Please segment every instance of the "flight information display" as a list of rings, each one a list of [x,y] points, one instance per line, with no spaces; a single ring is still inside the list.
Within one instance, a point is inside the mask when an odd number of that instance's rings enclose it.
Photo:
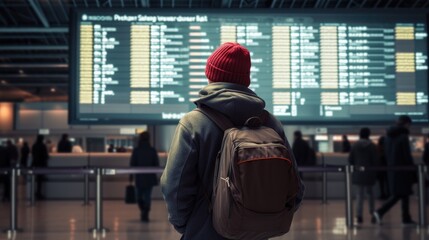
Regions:
[[[267,109],[284,123],[305,124],[333,123],[349,124],[368,123],[381,124],[390,123],[400,115],[407,114],[417,123],[428,123],[428,52],[426,15],[422,13],[388,12],[290,12],[251,10],[220,10],[176,9],[165,10],[143,9],[107,9],[79,9],[74,11],[70,29],[71,48],[70,71],[70,122],[88,124],[168,124],[175,123],[188,112],[195,108],[193,101],[198,98],[198,91],[208,84],[204,71],[207,58],[223,42],[237,42],[248,48],[251,53],[251,89],[265,100]]]

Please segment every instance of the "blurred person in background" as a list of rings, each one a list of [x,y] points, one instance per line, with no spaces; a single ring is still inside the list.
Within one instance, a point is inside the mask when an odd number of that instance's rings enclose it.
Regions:
[[[292,146],[292,150],[293,152],[298,166],[312,166],[316,165],[316,153],[313,148],[311,148],[307,141],[303,139],[301,131],[298,130],[294,132],[294,141]],[[300,172],[299,172],[299,173],[302,179],[304,173]]]
[[[49,156],[48,149],[45,143],[44,142],[44,136],[42,135],[38,135],[37,138],[36,142],[33,144],[31,154],[32,152],[32,163],[31,167],[37,167],[42,168],[47,167],[48,163]],[[40,200],[45,198],[42,194],[42,183],[44,179],[44,176],[39,174],[40,175],[36,175],[36,198]]]
[[[151,207],[151,199],[152,191],[153,187],[159,184],[159,182],[156,173],[150,173],[146,174],[135,174],[135,179],[136,197],[139,209],[140,209],[140,217],[141,221],[145,222],[149,222],[149,214]],[[139,136],[138,144],[133,150],[131,155],[130,164],[131,167],[159,167],[159,162],[158,155],[156,149],[151,146],[150,141],[150,137],[149,132],[142,132]],[[133,178],[133,175],[130,175],[130,182]]]
[[[357,186],[356,198],[357,220],[358,224],[363,223],[363,204],[366,192],[368,197],[369,211],[371,215],[374,211],[374,202],[373,187],[376,182],[376,175],[375,171],[359,171],[360,168],[372,167],[376,165],[377,159],[377,152],[376,145],[369,139],[370,133],[370,128],[361,128],[359,135],[360,139],[355,143],[353,145],[350,152],[348,160],[350,164],[354,166],[355,170],[353,174],[352,182]],[[372,216],[371,222],[376,224],[376,219]]]
[[[413,192],[412,188],[413,184],[417,182],[417,176],[415,171],[402,171],[389,171],[388,176],[389,186],[391,195],[378,210],[374,211],[373,216],[380,225],[383,217],[399,200],[401,200],[402,222],[405,225],[413,225],[417,224],[412,219],[410,213],[410,208],[409,199]],[[410,117],[406,115],[401,115],[397,120],[396,125],[391,127],[387,130],[387,134],[385,138],[385,148],[387,163],[388,167],[405,167],[414,166],[413,158],[411,152],[409,137],[409,131],[412,121]]]
[[[351,145],[348,139],[347,135],[342,135],[342,151],[343,153],[347,153],[350,152],[351,148]]]
[[[11,176],[7,175],[0,174],[0,182],[2,186],[3,190],[2,202],[3,201],[8,201],[10,198],[10,177]],[[7,152],[7,148],[0,141],[0,168],[9,168],[11,165],[9,161],[8,162]]]
[[[294,132],[294,141],[292,147],[293,152],[295,156],[298,166],[304,166],[309,165],[308,162],[310,158],[311,152],[308,142],[303,139],[301,131],[298,130]]]
[[[61,139],[58,143],[57,148],[57,152],[60,153],[71,153],[72,151],[72,144],[68,137],[68,134],[62,134],[62,138]]]
[[[18,149],[14,143],[10,140],[7,140],[6,143],[6,148],[7,152],[6,152],[9,164],[14,167],[19,163],[18,161],[19,157],[19,153]]]
[[[387,175],[387,171],[381,170],[383,171],[378,171],[376,172],[377,176],[377,180],[379,184],[380,194],[378,199],[385,200],[389,197],[389,189]],[[387,167],[387,164],[385,150],[384,144],[385,138],[386,137],[382,136],[378,139],[377,149],[378,155],[378,163],[377,165],[381,167]]]
[[[30,154],[30,149],[28,143],[29,142],[24,141],[22,148],[21,146],[20,155],[20,166],[23,167],[27,167],[29,154]]]
[[[107,152],[111,153],[116,151],[116,150],[113,144],[109,144],[109,146],[107,150]]]

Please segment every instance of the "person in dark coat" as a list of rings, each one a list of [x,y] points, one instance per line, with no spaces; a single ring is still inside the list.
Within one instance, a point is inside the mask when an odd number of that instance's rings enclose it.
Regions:
[[[113,144],[109,144],[109,146],[107,150],[110,154],[111,153],[115,152],[116,149],[115,148]]]
[[[351,148],[351,145],[348,139],[347,135],[342,135],[342,151],[343,153],[347,153],[350,152]]]
[[[18,164],[19,153],[18,149],[15,144],[13,144],[11,140],[7,140],[6,144],[6,148],[7,152],[6,152],[10,166],[16,166],[17,162]]]
[[[36,142],[33,144],[31,154],[32,152],[32,163],[31,167],[41,167],[39,168],[47,167],[48,163],[49,155],[47,147],[44,142],[44,136],[42,135],[38,135],[37,138]],[[44,197],[42,194],[42,183],[44,179],[44,176],[39,174],[35,177],[36,183],[36,198],[39,199],[43,199]]]
[[[20,153],[21,151],[20,158],[20,166],[23,167],[27,167],[29,154],[30,154],[30,149],[28,143],[29,142],[24,142],[22,147],[21,148]]]
[[[303,139],[301,131],[298,130],[294,132],[294,141],[292,146],[292,150],[296,160],[298,166],[307,166],[314,165],[315,163],[315,153],[308,143],[308,142]],[[298,173],[300,174],[301,178],[303,178],[303,174],[302,172]]]
[[[360,138],[357,142],[353,144],[348,160],[349,160],[349,164],[353,165],[356,170],[353,174],[352,181],[357,187],[356,200],[357,198],[357,222],[362,224],[363,220],[363,204],[365,193],[365,191],[368,196],[369,210],[370,215],[374,212],[374,205],[373,186],[376,181],[376,173],[373,171],[359,171],[360,168],[372,167],[376,165],[377,157],[377,152],[375,144],[369,139],[370,133],[370,128],[362,128],[359,133]],[[373,217],[372,222],[375,223],[375,219]]]
[[[3,186],[3,192],[2,201],[8,201],[10,198],[10,176],[8,175],[4,175],[0,174],[0,182]],[[7,168],[11,167],[11,164],[7,155],[7,149],[5,146],[1,145],[0,146],[0,168]]]
[[[402,221],[403,224],[415,224],[410,215],[409,202],[409,196],[413,193],[412,186],[417,180],[416,173],[413,171],[389,171],[388,176],[389,186],[391,195],[388,200],[384,202],[382,206],[372,214],[380,225],[383,215],[401,199]],[[412,122],[411,117],[403,115],[398,118],[396,126],[390,127],[387,131],[387,135],[385,139],[385,147],[388,167],[405,167],[414,166],[413,159],[411,152],[409,138],[409,128]]]
[[[387,177],[387,171],[378,171],[376,172],[377,176],[377,180],[379,184],[380,194],[379,199],[384,200],[386,200],[389,196],[390,195]],[[384,144],[385,138],[386,137],[382,136],[378,139],[377,148],[378,157],[378,161],[377,165],[381,167],[387,167],[387,164],[385,150]]]
[[[7,161],[6,159],[7,168],[8,167],[14,167],[16,166],[18,162],[19,154],[18,149],[15,144],[13,144],[11,140],[7,140],[6,143],[6,150],[5,152]],[[5,185],[5,189],[3,199],[4,201],[8,201],[10,198],[11,189],[10,186],[10,174],[5,180],[6,184]]]
[[[57,152],[60,153],[71,153],[73,147],[71,142],[68,138],[68,134],[63,134],[61,139],[58,143],[57,146]]]
[[[135,179],[136,196],[141,215],[140,214],[141,221],[145,222],[149,222],[149,214],[151,207],[151,197],[153,185],[154,186],[158,185],[158,179],[156,173],[150,173],[148,174],[136,174]],[[136,148],[133,149],[130,162],[130,166],[135,167],[159,167],[159,161],[157,152],[155,148],[150,145],[150,136],[148,132],[142,132],[139,136],[138,144]],[[130,177],[132,178],[132,174]]]
[[[292,147],[293,152],[298,166],[304,166],[309,165],[308,163],[311,157],[311,149],[307,141],[305,141],[302,137],[302,132],[298,130],[294,132],[294,141]]]
[[[216,156],[221,146],[224,133],[218,126],[205,115],[198,111],[191,111],[180,120],[171,143],[166,166],[161,178],[162,193],[166,202],[169,215],[169,221],[182,236],[182,240],[206,239],[215,240],[225,239],[215,231],[212,221],[212,214],[210,210],[210,198],[213,191],[213,180]],[[205,71],[209,84],[199,92],[199,99],[195,101],[195,105],[204,105],[227,116],[235,126],[241,125],[252,116],[260,115],[264,109],[266,103],[252,91],[248,87],[250,83],[250,52],[238,43],[224,43],[208,58]],[[274,129],[283,139],[287,148],[290,148],[281,123],[271,114],[269,114],[264,125]],[[300,180],[300,190],[295,199],[295,208],[291,211],[295,211],[299,208],[304,192],[304,186]],[[296,162],[292,155],[293,166],[297,167]],[[295,167],[295,174],[299,173]]]

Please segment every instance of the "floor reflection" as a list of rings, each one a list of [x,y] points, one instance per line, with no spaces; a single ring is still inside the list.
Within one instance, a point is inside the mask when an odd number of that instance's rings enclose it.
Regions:
[[[51,240],[60,240],[64,239],[75,240],[95,239],[128,240],[167,240],[180,239],[180,235],[171,227],[167,220],[167,214],[164,201],[156,200],[153,204],[150,223],[142,223],[139,219],[139,212],[136,205],[127,205],[120,201],[104,201],[103,226],[111,230],[103,234],[93,234],[87,231],[95,226],[94,211],[95,204],[93,202],[88,206],[82,206],[81,201],[45,201],[37,202],[35,207],[29,207],[26,202],[20,201],[18,209],[18,227],[23,229],[23,232],[19,232],[15,236],[0,232],[0,239]],[[351,229],[346,228],[345,203],[340,200],[332,200],[324,206],[319,200],[305,200],[301,208],[296,214],[290,231],[287,235],[275,238],[275,240],[369,240],[377,239],[382,240],[429,240],[428,229],[422,230],[416,227],[403,227],[400,220],[401,216],[400,206],[395,206],[383,219],[383,225],[379,226],[370,223],[370,217],[369,213],[365,216],[366,222]],[[1,202],[0,207],[0,229],[5,229],[9,227],[9,204]],[[417,199],[413,198],[411,202],[411,213],[417,220]]]

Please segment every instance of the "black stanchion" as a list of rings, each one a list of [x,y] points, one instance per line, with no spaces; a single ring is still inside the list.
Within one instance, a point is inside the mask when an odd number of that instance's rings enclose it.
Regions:
[[[17,231],[17,196],[16,198],[17,190],[17,186],[16,182],[17,178],[16,178],[17,173],[15,168],[13,168],[10,173],[11,181],[11,185],[10,189],[11,193],[10,198],[11,203],[10,212],[10,225],[9,232],[13,232],[12,233]]]
[[[89,230],[91,232],[94,234],[99,233],[103,233],[104,235],[104,233],[109,230],[103,227],[103,203],[102,199],[103,195],[102,184],[102,179],[103,169],[101,168],[97,168],[96,171],[96,197],[95,218],[95,227]]]
[[[348,165],[345,167],[345,171],[346,197],[346,225],[348,228],[352,228],[353,226],[353,209],[352,190],[352,181],[351,183],[352,177],[351,179],[353,168],[352,170],[352,166]]]
[[[426,202],[425,179],[426,166],[422,165],[418,165],[418,178],[419,198],[419,227],[421,228],[425,228],[426,226],[426,206],[425,202]]]
[[[18,229],[17,212],[18,211],[17,204],[17,170],[16,168],[12,168],[11,170],[10,168],[10,180],[11,178],[10,187],[10,225],[8,229],[6,231],[9,237],[10,236],[15,235],[17,231],[21,231],[21,229]]]

